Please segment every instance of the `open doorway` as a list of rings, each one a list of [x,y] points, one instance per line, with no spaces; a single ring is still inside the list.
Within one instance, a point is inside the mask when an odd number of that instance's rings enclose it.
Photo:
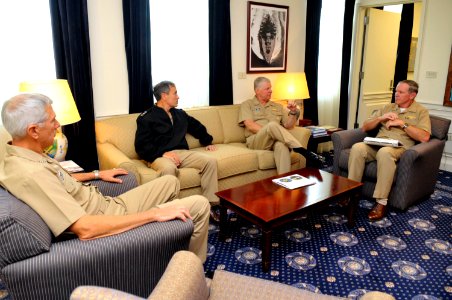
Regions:
[[[396,84],[393,79],[397,55],[398,39],[402,5],[387,5],[383,7],[374,3],[374,5],[364,5],[365,0],[355,10],[358,22],[355,26],[354,39],[354,47],[350,83],[350,98],[348,128],[360,127],[365,120],[376,110],[391,102],[393,89]],[[404,3],[414,3],[413,24],[411,40],[410,58],[408,64],[408,71],[403,79],[411,79],[416,80],[416,58],[415,54],[418,47],[422,6],[422,2],[404,1]]]

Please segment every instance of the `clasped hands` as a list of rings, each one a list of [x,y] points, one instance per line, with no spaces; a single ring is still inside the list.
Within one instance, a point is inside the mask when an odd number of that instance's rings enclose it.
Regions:
[[[393,112],[389,112],[381,116],[380,119],[381,122],[385,122],[384,125],[387,129],[390,129],[390,127],[401,127],[404,125],[404,121],[400,119],[399,120],[398,114]]]

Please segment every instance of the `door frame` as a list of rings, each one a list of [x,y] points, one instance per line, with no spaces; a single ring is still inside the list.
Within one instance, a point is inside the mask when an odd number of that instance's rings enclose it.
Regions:
[[[349,81],[349,100],[347,128],[349,129],[354,128],[356,111],[357,107],[362,105],[362,90],[360,90],[360,79],[361,65],[363,56],[364,28],[364,21],[367,8],[378,7],[389,5],[406,4],[419,2],[422,3],[422,11],[420,19],[420,24],[416,58],[414,72],[414,80],[418,82],[418,67],[419,65],[418,60],[421,55],[421,50],[423,27],[426,9],[428,1],[424,0],[357,0],[355,4],[354,14],[355,18],[352,36],[352,46]]]

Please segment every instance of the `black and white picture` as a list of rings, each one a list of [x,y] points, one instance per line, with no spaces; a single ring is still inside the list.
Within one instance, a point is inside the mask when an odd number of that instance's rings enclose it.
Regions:
[[[247,73],[282,72],[286,72],[287,50],[288,22],[289,6],[284,6],[253,2],[248,2],[248,25],[247,66]]]

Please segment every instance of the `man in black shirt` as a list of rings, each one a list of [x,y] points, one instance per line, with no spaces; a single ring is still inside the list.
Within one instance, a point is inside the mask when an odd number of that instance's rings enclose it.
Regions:
[[[216,159],[202,153],[195,151],[190,151],[185,135],[188,133],[199,140],[202,145],[205,146],[207,151],[215,151],[216,147],[212,143],[213,138],[207,131],[204,125],[181,109],[176,109],[179,98],[175,84],[169,81],[163,81],[155,86],[153,92],[157,102],[152,107],[141,114],[137,119],[137,129],[135,139],[135,150],[140,157],[148,162],[148,166],[157,171],[161,176],[166,175],[172,175],[177,176],[178,172],[178,168],[189,167],[198,169],[201,175],[201,187],[202,193],[209,201],[212,206],[219,205],[219,199],[215,194],[218,190],[217,164]]]

